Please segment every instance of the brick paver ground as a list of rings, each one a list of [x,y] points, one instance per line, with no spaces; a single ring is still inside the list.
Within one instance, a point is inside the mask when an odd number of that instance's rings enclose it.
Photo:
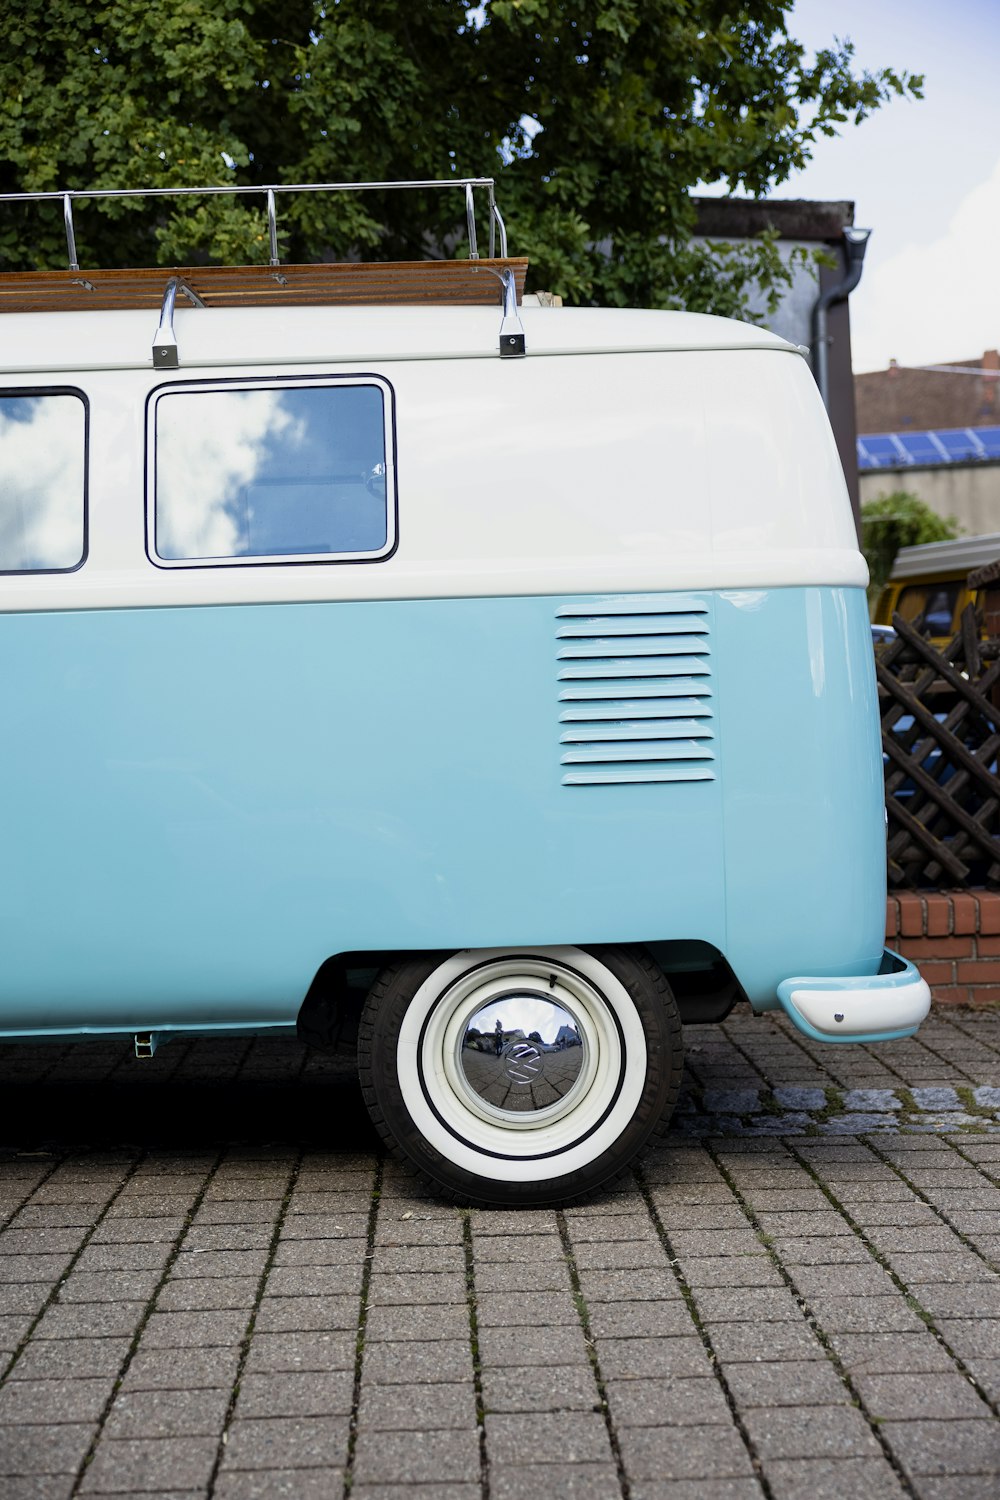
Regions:
[[[876,1048],[811,1046],[782,1023],[737,1015],[723,1028],[689,1028],[687,1089],[672,1133],[615,1192],[567,1212],[462,1210],[439,1204],[378,1150],[349,1067],[286,1042],[173,1043],[139,1064],[119,1044],[0,1049],[0,1498],[11,1500],[137,1495],[248,1500],[269,1497],[440,1500],[823,1500],[842,1497],[984,1500],[1000,1490],[1000,1014],[935,1015],[915,1040]]]

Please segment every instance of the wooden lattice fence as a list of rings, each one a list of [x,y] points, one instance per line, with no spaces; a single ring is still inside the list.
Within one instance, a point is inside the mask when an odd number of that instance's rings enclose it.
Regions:
[[[997,774],[1000,751],[1000,639],[980,640],[975,612],[970,604],[962,618],[960,631],[944,650],[938,650],[898,614],[893,620],[897,638],[875,650],[884,752],[890,888],[947,887],[1000,887],[1000,781]]]

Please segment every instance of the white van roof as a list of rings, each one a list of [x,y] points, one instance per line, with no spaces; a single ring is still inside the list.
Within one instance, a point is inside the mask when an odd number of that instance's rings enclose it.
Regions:
[[[181,368],[242,365],[333,363],[366,367],[389,360],[497,358],[502,311],[498,300],[495,306],[420,305],[392,306],[372,305],[189,307],[179,296],[173,317]],[[759,327],[722,318],[680,312],[524,306],[520,310],[529,357],[626,352],[762,349],[799,353],[796,347]],[[81,312],[9,312],[0,317],[0,373],[29,375],[91,369],[152,368],[152,350],[158,315],[148,309]]]

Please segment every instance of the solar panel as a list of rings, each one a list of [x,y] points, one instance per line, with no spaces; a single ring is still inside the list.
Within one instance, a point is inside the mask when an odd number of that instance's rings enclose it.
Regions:
[[[912,462],[922,464],[938,463],[946,460],[940,446],[934,442],[934,437],[930,432],[922,431],[907,432],[897,434]]]
[[[925,466],[960,462],[1000,460],[1000,426],[959,429],[938,429],[862,435],[857,438],[858,466],[863,470],[891,467],[901,468],[911,464]]]
[[[944,430],[937,433],[938,438],[946,450],[950,461],[959,461],[973,459],[979,457],[982,451],[982,445],[977,442],[970,430]]]
[[[983,446],[986,456],[990,458],[1000,458],[1000,427],[982,427],[974,429],[975,434]]]

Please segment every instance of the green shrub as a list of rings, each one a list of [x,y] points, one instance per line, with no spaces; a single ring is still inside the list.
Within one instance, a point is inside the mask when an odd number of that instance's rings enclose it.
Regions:
[[[903,547],[953,539],[959,535],[961,529],[953,516],[942,518],[917,496],[904,489],[880,496],[863,504],[861,509],[862,547],[871,574],[868,592],[869,604],[873,610],[879,595],[891,572],[898,551]]]

